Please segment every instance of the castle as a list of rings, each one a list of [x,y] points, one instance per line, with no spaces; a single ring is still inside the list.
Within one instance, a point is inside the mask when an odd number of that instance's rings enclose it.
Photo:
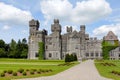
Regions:
[[[76,31],[76,30],[73,31],[72,27],[67,27],[66,31],[68,32],[64,34],[61,34],[61,26],[58,19],[54,19],[54,23],[51,26],[51,31],[52,33],[48,35],[48,33],[45,29],[41,31],[39,31],[39,21],[32,19],[33,20],[29,21],[29,44],[28,59],[38,59],[38,54],[39,48],[38,44],[39,42],[43,42],[44,44],[44,56],[43,54],[44,59],[50,59],[59,60],[64,59],[66,54],[73,54],[77,55],[77,58],[80,59],[102,59],[102,45],[101,47],[102,40],[98,40],[95,36],[94,38],[89,37],[89,33],[88,35],[85,30],[85,25],[81,25],[80,27],[80,31]],[[113,38],[117,39],[117,36],[114,35],[114,33],[112,33],[111,32],[109,36],[108,34],[108,38],[112,34],[112,36],[111,38]],[[107,37],[104,39],[108,39]],[[111,54],[113,54],[112,52]],[[113,58],[112,56],[111,58]],[[115,39],[112,39],[113,40]],[[120,58],[120,55],[119,56]]]

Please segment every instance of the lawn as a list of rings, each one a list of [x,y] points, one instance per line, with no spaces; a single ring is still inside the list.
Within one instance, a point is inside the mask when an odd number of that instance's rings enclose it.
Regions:
[[[15,72],[19,69],[21,68],[24,69],[52,69],[52,72],[43,74],[38,74],[26,76],[22,76],[12,77],[0,77],[0,80],[9,80],[15,78],[21,78],[32,77],[47,76],[56,74],[65,70],[79,63],[77,62],[73,62],[76,63],[69,66],[59,66],[57,65],[62,64],[66,63],[62,60],[33,60],[19,59],[0,59],[0,73],[1,73],[5,70],[13,70],[13,72]]]
[[[116,72],[120,73],[120,61],[118,60],[102,60],[100,61],[96,60],[95,63],[96,67],[98,70],[101,76],[102,76],[113,79],[114,80],[120,80],[120,75],[116,74],[113,74],[112,71],[118,71]]]

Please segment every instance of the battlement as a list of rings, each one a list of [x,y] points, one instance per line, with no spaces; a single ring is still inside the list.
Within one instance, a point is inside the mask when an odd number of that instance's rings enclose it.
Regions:
[[[38,27],[39,29],[39,21],[37,20],[31,19],[33,20],[29,21],[29,26],[32,27]]]

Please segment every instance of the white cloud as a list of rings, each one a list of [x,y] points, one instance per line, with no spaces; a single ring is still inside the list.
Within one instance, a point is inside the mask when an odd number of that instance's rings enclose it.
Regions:
[[[4,27],[3,25],[3,30],[9,30],[11,27],[7,25],[5,25]]]
[[[59,18],[62,22],[64,19],[64,21],[77,24],[85,24],[98,20],[102,18],[104,18],[110,14],[112,10],[109,5],[109,3],[104,0],[87,0],[79,2],[76,2],[75,8],[74,6],[73,8],[73,4],[72,4],[67,0],[43,0],[40,4],[41,10],[44,15],[45,18],[47,22],[52,19],[55,18]]]
[[[103,36],[105,36],[109,31],[113,31],[119,38],[120,40],[120,34],[119,36],[120,32],[120,24],[118,22],[117,24],[105,25],[99,27],[93,30],[94,37],[95,36],[99,36],[97,37],[103,38]]]
[[[28,11],[22,10],[11,5],[10,5],[0,2],[0,22],[3,23],[7,24],[16,25],[14,24],[24,25],[28,24],[28,21],[33,18],[30,12]]]

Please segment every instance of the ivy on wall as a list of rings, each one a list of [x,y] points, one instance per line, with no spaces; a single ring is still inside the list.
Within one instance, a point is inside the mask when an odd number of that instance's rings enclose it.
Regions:
[[[39,42],[39,53],[38,51],[39,55],[39,59],[42,60],[44,59],[44,43],[43,42]]]
[[[115,39],[114,44],[112,44],[108,41],[103,40],[102,45],[102,47],[103,59],[109,59],[109,52],[119,46],[119,43],[117,39],[116,41]]]

